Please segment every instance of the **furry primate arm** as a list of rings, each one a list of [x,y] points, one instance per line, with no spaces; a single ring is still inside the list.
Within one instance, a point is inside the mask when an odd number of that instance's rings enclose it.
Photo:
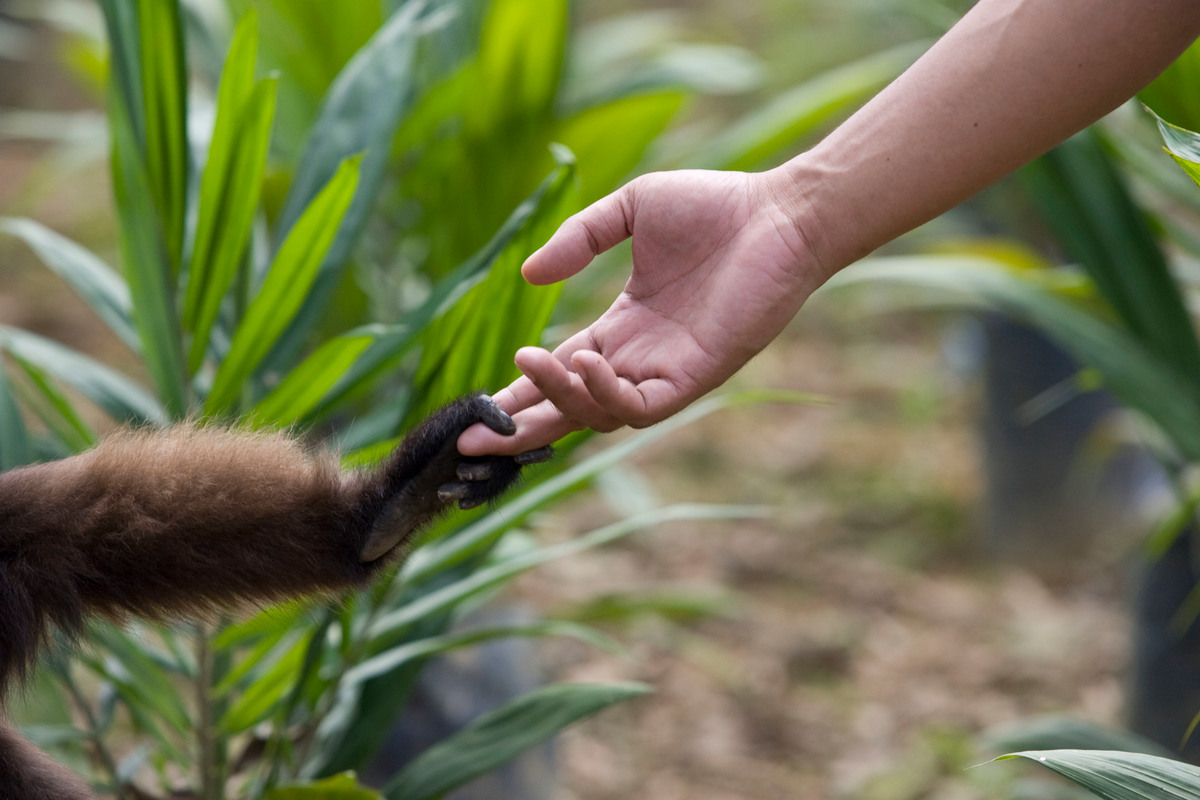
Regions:
[[[262,434],[186,425],[160,431],[123,431],[78,456],[0,474],[0,692],[24,676],[52,626],[76,634],[88,615],[166,619],[364,583],[392,555],[404,552],[416,533],[454,503],[465,509],[494,499],[515,481],[523,464],[548,458],[549,449],[512,457],[466,458],[456,452],[456,438],[470,425],[481,421],[499,433],[513,433],[514,423],[485,395],[474,393],[445,406],[410,432],[382,466],[372,471],[344,472],[330,453],[311,454],[287,434]],[[79,787],[56,782],[58,774],[46,761],[26,758],[18,737],[0,727],[0,799],[76,800]],[[50,786],[10,795],[9,786]]]

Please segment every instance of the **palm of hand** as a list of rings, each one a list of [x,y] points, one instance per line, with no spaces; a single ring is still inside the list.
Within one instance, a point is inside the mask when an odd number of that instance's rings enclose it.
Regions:
[[[584,426],[606,431],[625,425],[640,427],[662,420],[718,386],[778,334],[816,284],[800,268],[804,251],[801,238],[754,174],[685,171],[644,176],[573,218],[526,264],[526,275],[535,283],[553,282],[578,272],[597,254],[632,234],[634,270],[623,292],[599,319],[551,352],[525,347],[516,358],[524,376],[495,397],[518,423],[518,436],[502,442],[474,429],[459,442],[465,453],[497,452],[496,447],[529,449]]]

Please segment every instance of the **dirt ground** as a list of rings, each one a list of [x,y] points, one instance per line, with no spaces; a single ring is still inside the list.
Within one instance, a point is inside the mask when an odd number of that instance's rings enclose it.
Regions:
[[[981,547],[977,508],[983,484],[977,439],[977,388],[970,376],[952,372],[942,355],[951,320],[862,314],[836,296],[812,302],[788,333],[736,380],[736,385],[817,391],[831,401],[823,406],[760,406],[716,413],[639,457],[611,490],[618,499],[630,486],[664,501],[763,503],[772,511],[768,520],[670,525],[635,535],[604,550],[543,567],[523,580],[519,594],[546,614],[587,615],[597,595],[627,592],[669,609],[627,614],[604,627],[629,646],[617,657],[575,643],[543,643],[541,661],[557,680],[637,680],[652,684],[655,693],[576,726],[561,739],[562,800],[844,798],[875,800],[1010,798],[1028,773],[1012,763],[968,769],[996,755],[979,746],[980,734],[998,725],[1063,711],[1100,723],[1119,723],[1127,648],[1124,586],[1133,539],[1097,542],[1067,559],[998,560]],[[598,498],[585,507],[555,508],[539,521],[539,535],[550,538],[577,536],[612,515]]]

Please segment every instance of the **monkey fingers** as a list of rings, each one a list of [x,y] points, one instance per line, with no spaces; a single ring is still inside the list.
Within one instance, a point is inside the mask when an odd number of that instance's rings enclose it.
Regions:
[[[515,456],[493,456],[465,457],[458,453],[456,443],[463,430],[480,421],[497,433],[507,436],[515,434],[516,426],[512,419],[486,394],[478,393],[462,397],[432,414],[406,436],[389,461],[370,483],[379,490],[366,492],[367,498],[380,498],[382,505],[366,516],[374,521],[360,555],[362,562],[372,562],[411,541],[412,535],[442,513],[452,504],[464,510],[476,507],[495,499],[516,481],[523,465],[547,460],[552,452],[548,447]]]

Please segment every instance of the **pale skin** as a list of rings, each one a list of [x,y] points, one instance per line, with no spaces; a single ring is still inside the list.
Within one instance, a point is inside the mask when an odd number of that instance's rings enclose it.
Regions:
[[[719,386],[778,335],[814,290],[839,270],[887,242],[951,208],[1114,109],[1147,84],[1200,35],[1200,0],[982,0],[910,69],[818,145],[774,170],[758,173],[682,171],[643,175],[570,218],[522,267],[526,280],[539,285],[564,280],[584,269],[595,256],[632,236],[633,270],[623,292],[600,318],[552,351],[527,346],[515,354],[522,376],[494,397],[517,424],[517,434],[504,437],[478,424],[463,433],[457,445],[464,455],[515,454],[543,446],[583,427],[607,432],[624,426],[645,427],[668,417]]]

